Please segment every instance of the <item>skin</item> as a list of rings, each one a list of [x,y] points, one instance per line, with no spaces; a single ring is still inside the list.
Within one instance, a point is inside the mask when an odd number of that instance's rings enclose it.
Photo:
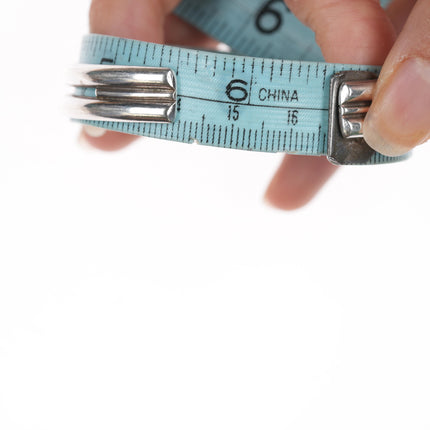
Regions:
[[[430,58],[430,0],[394,0],[386,12],[381,8],[378,0],[285,0],[287,5],[300,20],[314,30],[317,41],[327,62],[379,65],[384,64],[378,84],[372,110],[373,121],[381,115],[378,109],[385,91],[389,88],[391,77],[407,56]],[[180,0],[93,0],[90,10],[90,32],[154,42],[211,49],[215,48],[218,43],[170,13]],[[279,209],[290,210],[300,208],[310,201],[337,169],[323,157],[305,157],[286,155],[266,192],[265,199],[268,203]],[[117,150],[131,143],[136,137],[107,131],[102,137],[93,137],[83,132],[87,141],[96,147],[105,150]],[[420,142],[408,141],[408,149]],[[390,147],[384,152],[390,155]],[[379,148],[375,139],[375,149]],[[399,153],[398,148],[391,153]]]

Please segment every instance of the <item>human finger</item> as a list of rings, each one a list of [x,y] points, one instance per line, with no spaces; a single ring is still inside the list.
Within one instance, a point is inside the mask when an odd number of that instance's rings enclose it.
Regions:
[[[404,154],[414,147],[430,140],[430,2],[426,0],[418,0],[384,65],[379,78],[372,104],[364,123],[364,136],[369,145],[379,152],[392,156]]]
[[[294,155],[286,155],[283,160],[281,165],[272,180],[270,185],[265,194],[265,200],[271,205],[279,209],[288,210],[298,209],[307,203],[316,195],[319,190],[336,171],[336,167],[321,157],[309,157]]]
[[[171,45],[189,47],[215,50],[219,42],[204,33],[174,14],[172,13],[166,16],[164,28],[165,38],[165,44]]]
[[[316,40],[320,47],[327,62],[378,65],[383,63],[395,39],[395,30],[389,18],[377,0],[286,0],[287,5],[298,18],[315,32]],[[287,156],[267,189],[265,197],[267,201],[276,207],[284,209],[294,209],[304,205],[312,198],[336,170],[325,158]],[[297,177],[299,170],[301,171],[299,180]]]
[[[397,34],[399,34],[403,28],[410,13],[416,3],[416,0],[392,0],[388,6],[386,10],[388,16],[393,24]]]

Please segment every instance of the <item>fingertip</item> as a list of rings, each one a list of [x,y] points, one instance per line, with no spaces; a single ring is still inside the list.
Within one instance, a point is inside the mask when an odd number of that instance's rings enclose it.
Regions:
[[[303,208],[309,201],[303,201],[292,199],[285,195],[281,197],[276,195],[269,187],[265,194],[263,199],[264,203],[272,209],[283,211],[287,211],[291,212]]]
[[[309,157],[293,155],[287,155],[276,173],[266,191],[264,198],[265,203],[272,207],[282,210],[290,211],[299,209],[305,206],[317,193],[321,188],[335,172],[338,168],[327,161],[326,157]]]
[[[430,60],[419,58],[410,58],[397,65],[391,74],[382,79],[364,123],[364,137],[368,144],[377,151],[387,156],[396,156],[404,154],[414,147],[427,141],[430,135],[429,119],[430,115]]]
[[[428,141],[430,137],[430,127],[429,122],[430,108],[430,40],[427,36],[428,32],[430,15],[429,0],[418,0],[411,3],[407,1],[409,8],[413,7],[403,28],[383,66],[378,81],[375,94],[364,124],[364,136],[367,142],[377,151],[390,156],[403,154],[409,150]]]
[[[105,151],[117,151],[123,149],[135,140],[136,136],[127,134],[109,131],[103,129],[90,126],[84,126],[81,132],[80,139],[81,139],[93,147]]]
[[[365,141],[369,146],[379,153],[391,157],[395,157],[403,155],[412,149],[410,146],[403,145],[397,141],[394,136],[394,140],[391,140],[385,136],[383,132],[381,134],[380,127],[378,121],[374,119],[374,114],[368,115],[369,117],[365,122],[363,129],[363,133]]]

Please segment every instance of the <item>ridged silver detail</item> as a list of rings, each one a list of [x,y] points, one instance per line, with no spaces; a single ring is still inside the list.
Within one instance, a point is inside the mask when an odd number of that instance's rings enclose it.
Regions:
[[[174,121],[176,113],[176,105],[177,99],[175,74],[171,69],[165,68],[101,65],[80,65],[71,69],[69,75],[70,84],[74,87],[74,93],[70,96],[69,110],[71,117],[75,119],[132,122],[154,122],[169,123]]]

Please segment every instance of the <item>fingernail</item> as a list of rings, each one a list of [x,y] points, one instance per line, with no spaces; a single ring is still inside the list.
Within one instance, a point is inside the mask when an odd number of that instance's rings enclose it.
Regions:
[[[90,137],[97,138],[101,137],[102,136],[106,133],[106,129],[101,128],[88,125],[84,125],[83,128],[84,133]]]
[[[366,118],[364,125],[364,138],[371,147],[384,155],[395,156],[406,153],[414,147],[427,141],[430,136],[430,61],[418,58],[411,58],[402,63],[394,73],[393,77],[384,82],[379,90]]]

